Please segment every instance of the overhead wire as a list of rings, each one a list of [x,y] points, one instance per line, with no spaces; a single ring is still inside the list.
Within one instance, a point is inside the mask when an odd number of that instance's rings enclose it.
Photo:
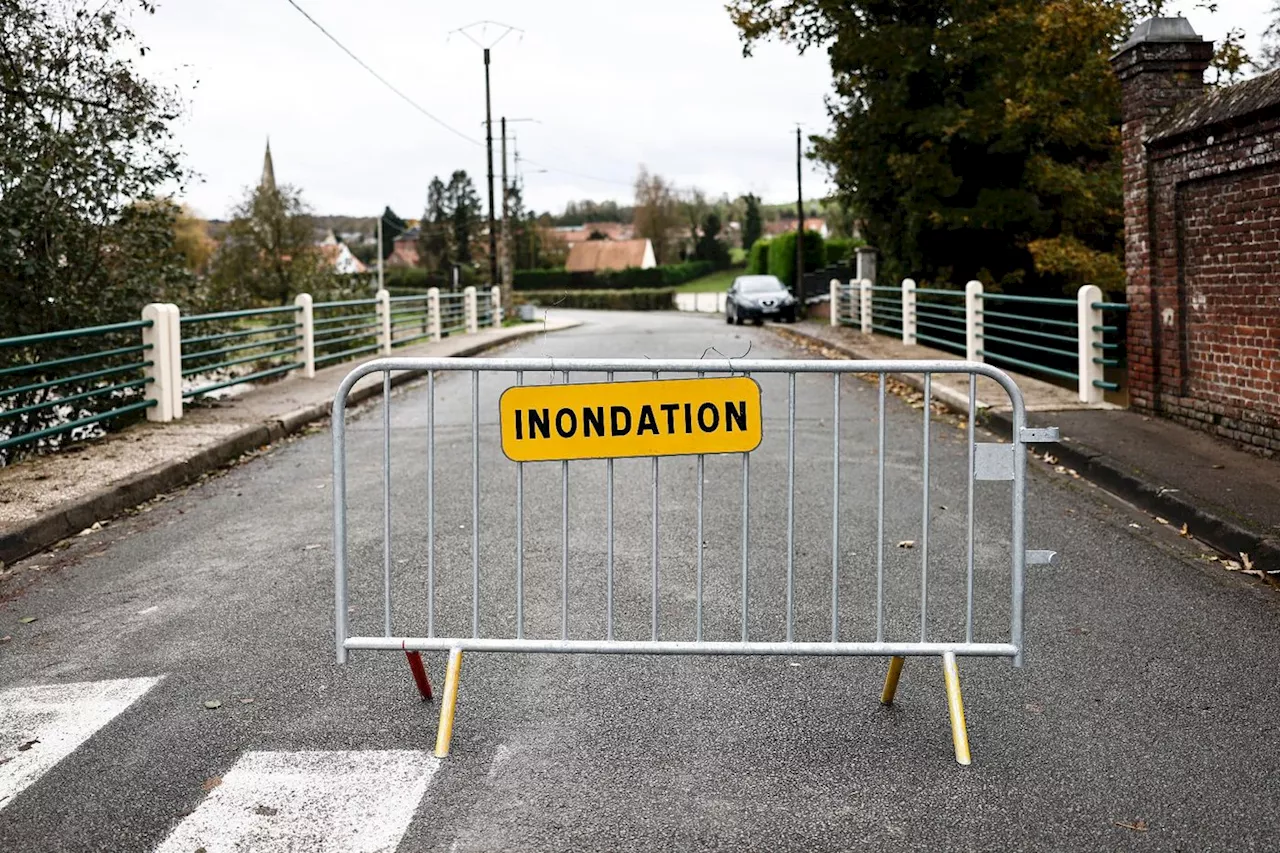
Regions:
[[[376,71],[333,35],[294,0],[285,0],[290,5],[327,38],[372,76],[414,109],[449,132],[470,143],[479,147],[484,147],[485,143],[468,135],[449,124],[423,107]],[[564,169],[538,162],[528,158],[522,158],[528,163],[556,173],[588,180],[624,186],[632,186],[631,182],[595,176]]]

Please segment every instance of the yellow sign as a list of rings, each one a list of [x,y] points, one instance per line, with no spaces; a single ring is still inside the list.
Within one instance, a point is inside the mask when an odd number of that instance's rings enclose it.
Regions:
[[[755,380],[747,377],[734,377],[512,387],[504,392],[499,403],[503,450],[507,457],[516,462],[750,452],[762,441],[761,391]]]

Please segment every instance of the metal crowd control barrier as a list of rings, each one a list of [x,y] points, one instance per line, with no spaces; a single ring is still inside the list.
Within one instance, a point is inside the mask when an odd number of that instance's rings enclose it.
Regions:
[[[1012,379],[998,368],[976,362],[948,361],[876,361],[712,359],[692,360],[507,358],[483,359],[447,358],[386,358],[359,365],[344,379],[335,397],[333,421],[335,557],[335,616],[337,661],[344,664],[351,650],[393,650],[406,652],[419,691],[427,701],[433,697],[420,652],[434,650],[450,652],[435,754],[448,755],[463,651],[699,655],[875,656],[891,657],[881,702],[892,703],[905,656],[940,656],[943,662],[944,680],[957,762],[969,764],[969,750],[956,663],[958,656],[1009,657],[1016,667],[1023,663],[1024,566],[1055,562],[1052,551],[1027,551],[1025,523],[1027,444],[1057,441],[1057,428],[1027,428],[1022,395]],[[841,429],[832,427],[830,441],[822,441],[820,456],[830,460],[830,473],[817,482],[800,482],[806,502],[830,500],[830,563],[810,551],[797,559],[796,536],[797,506],[797,377],[821,373],[831,377],[830,404],[821,404],[835,427],[851,424],[856,416],[868,422],[871,411],[841,414],[842,376],[852,373],[875,381],[878,405],[874,412],[876,447],[860,459],[875,460],[875,480],[859,478],[858,501],[875,494],[875,554],[864,549],[853,562],[841,547],[842,531],[851,521],[841,513],[841,466],[850,453],[863,450],[846,447],[842,458]],[[920,419],[923,440],[910,451],[918,450],[921,481],[918,542],[911,542],[911,556],[919,555],[918,568],[894,574],[893,583],[912,583],[909,600],[914,599],[918,577],[918,639],[889,639],[889,633],[916,632],[914,617],[891,623],[886,614],[886,556],[899,559],[892,545],[886,555],[886,467],[900,468],[903,450],[895,450],[895,461],[887,466],[886,381],[890,375],[921,374],[925,401]],[[696,461],[696,483],[691,483],[696,511],[695,565],[679,566],[664,563],[660,551],[660,458],[654,455],[647,476],[648,494],[633,511],[651,515],[648,567],[631,551],[615,550],[615,458],[640,459],[631,465],[644,465],[650,454],[693,456]],[[345,412],[348,395],[357,382],[373,374],[381,374],[383,386],[381,437],[382,462],[381,565],[378,571],[367,500],[354,505],[367,523],[358,526],[357,561],[366,571],[357,578],[364,603],[358,612],[348,591],[351,584],[347,471],[348,433]],[[950,523],[949,529],[965,542],[962,561],[942,547],[948,544],[940,539],[936,547],[944,558],[930,563],[930,530],[939,526],[932,518],[930,462],[941,439],[931,436],[934,375],[960,374],[968,376],[968,417],[965,427],[965,526]],[[595,618],[593,636],[574,636],[587,632],[580,624],[570,625],[571,578],[570,573],[570,468],[578,466],[603,466],[605,479],[599,498],[603,501],[605,549],[597,569],[604,581],[604,623]],[[392,409],[389,380],[393,371],[415,371],[426,375],[426,410],[396,409],[418,420],[402,434],[413,441],[414,455],[425,458],[425,477],[414,477],[413,494],[424,492],[425,501],[397,510],[398,518],[413,517],[413,535],[396,541],[400,549],[408,539],[426,547],[425,557],[403,571],[412,573],[412,582],[400,574],[399,594],[412,590],[412,601],[395,606],[393,576],[407,560],[392,561]],[[558,637],[534,637],[525,633],[553,633],[533,629],[527,598],[538,590],[526,589],[526,562],[535,557],[546,562],[545,529],[531,529],[526,516],[526,467],[537,464],[560,467],[559,569],[560,600]],[[975,575],[988,570],[989,559],[975,560],[975,481],[1008,481],[1012,487],[1008,505],[1008,586],[1000,576],[983,576],[982,584],[1008,595],[1008,622],[998,626],[983,625],[984,632],[993,630],[1000,635],[982,640],[975,637]],[[733,516],[742,520],[721,539],[728,544],[718,552],[710,551],[704,499],[706,458],[726,441],[736,447],[741,466],[729,459],[716,466],[732,465],[726,492],[736,503],[740,476],[740,504],[731,508]],[[751,501],[752,428],[763,432],[765,419],[786,424],[786,479],[769,480],[765,502]],[[1011,403],[1014,429],[1011,443],[975,442],[976,388],[980,376],[992,380],[1006,392]],[[698,403],[696,392],[682,411],[678,402],[650,408],[635,402],[607,405],[613,397],[639,399],[647,389],[678,388],[687,395],[711,386],[687,382],[645,382],[663,377],[728,377],[737,384],[721,412],[714,403]],[[786,510],[786,565],[752,565],[753,513]],[[648,639],[625,638],[621,618],[615,618],[620,583],[637,581],[636,575],[648,568],[650,576],[641,581],[651,602]],[[753,636],[749,628],[753,597],[770,584],[780,593],[780,575],[785,571],[785,628],[770,637]],[[796,579],[818,583],[818,603],[810,610],[830,608],[830,636],[804,640],[796,634]],[[660,625],[660,604],[664,592],[673,593],[671,575],[693,569],[693,625]],[[483,495],[487,513],[482,513],[481,461],[499,435],[507,460],[496,464],[514,467],[514,489],[509,498]],[[501,533],[515,536],[509,557],[482,559],[482,538],[497,539],[499,532],[484,523],[497,506],[514,513],[514,526]],[[871,586],[874,582],[874,617],[866,620],[857,639],[845,638],[853,629],[841,616],[842,589],[848,597],[850,571],[858,571],[856,592],[867,600],[863,613],[870,617]],[[445,621],[462,627],[466,616],[457,610],[438,609],[437,595],[446,576],[462,597],[463,571],[470,573],[470,629],[440,628]],[[451,373],[463,374],[469,382],[469,391],[455,384],[448,400],[455,415],[469,405],[469,422],[437,426],[437,414],[444,397],[437,392],[438,377]],[[458,490],[466,491],[462,468],[470,467],[469,520],[467,534],[457,534],[447,550],[438,543],[448,532],[436,517],[448,509],[460,521],[467,511],[459,505]],[[731,603],[705,599],[704,569],[708,560],[717,560],[734,588]],[[930,623],[930,580],[938,576],[943,590],[954,589],[938,603],[952,621],[954,636],[935,636]],[[730,623],[730,639],[709,639],[704,632],[705,614],[715,612],[724,620],[727,607],[740,608],[740,631]],[[481,374],[491,374],[506,391],[499,404],[500,418],[486,406],[485,419],[481,415]],[[500,616],[481,616],[482,575],[489,584],[514,580],[513,588],[501,587]],[[774,410],[759,396],[760,380],[778,374],[786,381],[785,401]],[[353,610],[367,624],[375,622],[374,608],[379,609],[380,634],[353,634],[350,629]],[[442,464],[450,467],[445,481],[453,497],[447,506],[437,501],[437,473]],[[533,457],[510,449],[528,442],[551,448],[559,433],[563,450],[535,451]],[[410,621],[405,612],[425,609],[425,619],[415,619],[417,634],[398,631],[396,621]],[[530,391],[552,402],[544,408],[505,402],[514,391],[518,400],[545,399],[527,396]],[[587,373],[604,380],[604,384],[574,382],[574,376]],[[641,485],[634,477],[619,481],[631,494]],[[545,628],[550,612],[544,597],[539,611]],[[800,460],[805,468],[816,466],[815,451]],[[536,500],[529,509],[546,514],[546,500]],[[443,431],[450,449],[436,452]],[[556,395],[563,401],[576,394],[575,402],[557,408]],[[825,578],[829,580],[829,604],[822,601]],[[637,613],[629,633],[636,633],[642,617]],[[468,544],[470,553],[464,569],[461,555]],[[629,604],[636,604],[636,588],[631,586]],[[994,546],[983,542],[983,554],[988,556]],[[740,389],[755,387],[755,399]],[[630,434],[633,414],[640,426]],[[372,596],[376,587],[381,586],[381,601]],[[653,434],[640,439],[647,423]],[[899,442],[899,429],[888,437]],[[899,529],[901,517],[889,519]],[[369,426],[356,435],[369,435]],[[723,592],[725,583],[712,587]],[[963,596],[963,617],[958,605]],[[762,464],[774,465],[768,456]],[[812,386],[804,385],[812,398]],[[493,604],[492,592],[485,601]],[[542,462],[519,461],[537,458]]]

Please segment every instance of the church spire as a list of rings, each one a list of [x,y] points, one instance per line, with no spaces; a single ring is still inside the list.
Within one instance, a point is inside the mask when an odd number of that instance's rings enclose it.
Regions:
[[[276,187],[273,164],[268,136],[265,153],[262,176],[260,186],[275,191]]]

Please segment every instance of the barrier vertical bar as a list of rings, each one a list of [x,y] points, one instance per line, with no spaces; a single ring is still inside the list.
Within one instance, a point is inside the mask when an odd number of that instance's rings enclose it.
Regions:
[[[464,290],[464,314],[467,334],[474,334],[478,332],[478,317],[476,291],[475,286],[467,286]]]
[[[614,598],[614,461],[610,457],[606,462],[606,484],[607,496],[606,511],[607,533],[606,594],[607,603],[606,618],[607,638],[612,641],[614,632],[613,608]],[[607,375],[607,382],[614,382],[614,374],[611,370]]]
[[[380,354],[386,356],[392,354],[392,334],[390,301],[390,293],[384,289],[379,289],[374,297],[377,301],[376,312],[378,323],[378,340]]]
[[[383,372],[383,482],[384,516],[383,520],[384,600],[384,624],[385,636],[391,637],[392,633],[391,566],[392,559],[391,548],[391,419],[390,411],[391,377],[389,369]]]
[[[925,642],[927,637],[928,578],[928,558],[930,515],[930,443],[932,374],[925,372],[923,382],[924,406],[922,478],[923,482],[921,550],[921,642]]]
[[[860,315],[861,333],[866,334],[872,334],[873,311],[871,283],[870,279],[862,279],[859,283]]]
[[[569,613],[568,609],[569,597],[569,464],[568,460],[562,460],[561,466],[562,470],[562,564],[561,581],[562,601],[561,606],[562,624],[561,639],[568,640]],[[562,374],[563,384],[569,385],[569,372],[565,370]]]
[[[435,573],[435,508],[434,493],[435,471],[434,434],[435,406],[435,371],[427,371],[427,442],[428,494],[427,498],[428,572],[428,637],[434,637]]]
[[[430,287],[427,293],[428,332],[432,341],[440,341],[442,337],[440,306],[440,292],[438,287]]]
[[[335,558],[334,573],[335,602],[334,607],[336,658],[338,664],[347,663],[348,654],[345,644],[348,623],[346,559],[347,555],[346,506],[345,414],[346,395],[340,390],[336,396],[332,412],[332,451],[334,478],[333,491],[334,537],[333,541]]]
[[[840,311],[840,282],[834,278],[829,281],[830,307],[829,325],[834,327],[839,325],[841,320]]]
[[[652,460],[652,625],[651,635],[653,640],[658,640],[659,608],[660,597],[659,588],[659,461],[656,455]],[[659,373],[655,371],[651,374],[654,380],[659,379]]]
[[[749,513],[750,453],[742,453],[742,542],[741,546],[742,564],[742,575],[741,592],[742,596],[741,617],[741,630],[742,642],[748,642],[749,588]]]
[[[912,279],[906,278],[901,282],[902,330],[902,344],[907,345],[913,345],[917,343],[916,332],[917,327],[916,306],[916,282]]]
[[[878,414],[877,505],[876,574],[876,642],[883,642],[884,636],[883,618],[884,614],[884,539],[886,444],[886,379],[883,373],[878,376]]]
[[[968,469],[967,494],[967,555],[966,578],[966,642],[972,642],[973,636],[974,607],[975,539],[974,497],[975,469],[975,450],[976,376],[970,373],[969,380],[966,434]]]
[[[795,524],[794,497],[795,449],[795,413],[796,409],[795,392],[795,373],[788,373],[788,460],[787,483],[787,614],[786,637],[787,642],[793,642],[794,610],[794,557],[795,553],[794,532]]]
[[[517,631],[517,639],[523,639],[524,633],[524,580],[523,543],[524,526],[523,511],[523,491],[524,479],[523,462],[516,462],[516,569],[517,593],[516,607]],[[524,383],[524,371],[516,371],[516,384],[521,387]]]
[[[832,511],[832,577],[831,604],[832,608],[831,631],[831,642],[838,642],[839,628],[839,551],[840,539],[839,535],[840,477],[840,373],[833,373],[833,488]]]
[[[299,357],[303,364],[302,375],[306,378],[310,379],[315,377],[314,309],[312,296],[306,292],[296,295],[295,302],[298,310],[297,319],[300,332],[302,352]]]
[[[696,531],[697,547],[696,570],[695,615],[696,626],[695,635],[696,641],[701,642],[703,633],[703,578],[705,545],[704,536],[704,480],[705,476],[704,455],[698,454],[696,465],[697,486],[696,491]],[[705,378],[705,372],[698,371],[698,379]]]
[[[1092,304],[1102,302],[1103,292],[1095,285],[1085,285],[1080,288],[1077,295],[1078,357],[1078,397],[1081,402],[1094,404],[1103,402],[1104,396],[1103,389],[1097,384],[1104,380],[1103,350],[1102,311],[1094,308]]]
[[[501,295],[501,289],[498,285],[491,288],[491,306],[490,325],[494,327],[501,327],[503,323],[503,309]]]
[[[472,534],[473,637],[479,637],[479,604],[480,582],[479,544],[479,490],[480,486],[479,463],[479,371],[472,371]]]
[[[982,355],[983,343],[982,315],[983,299],[983,284],[979,281],[973,280],[966,283],[965,294],[966,341],[966,360],[980,362],[984,360]]]

